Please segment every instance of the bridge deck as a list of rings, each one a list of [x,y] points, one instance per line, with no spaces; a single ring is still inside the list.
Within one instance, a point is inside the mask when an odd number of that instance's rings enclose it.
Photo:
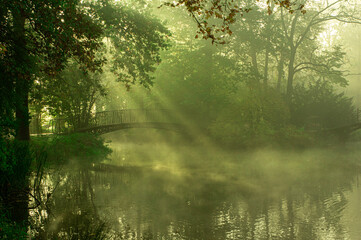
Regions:
[[[90,127],[77,130],[76,132],[87,132],[98,133],[102,134],[119,130],[123,129],[136,128],[151,128],[169,130],[179,132],[183,131],[183,127],[179,124],[174,123],[156,122],[142,122],[138,123],[123,123],[104,125]]]

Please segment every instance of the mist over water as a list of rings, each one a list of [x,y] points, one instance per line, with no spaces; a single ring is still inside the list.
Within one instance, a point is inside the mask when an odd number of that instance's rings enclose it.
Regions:
[[[225,151],[204,140],[202,145],[192,142],[185,141],[177,134],[160,130],[135,129],[120,131],[104,135],[107,140],[111,140],[112,155],[109,159],[99,164],[93,164],[91,168],[70,166],[65,168],[63,173],[54,171],[48,182],[55,181],[57,173],[61,175],[62,181],[55,193],[52,208],[53,220],[49,221],[48,231],[60,232],[76,226],[78,231],[87,226],[97,227],[96,220],[105,225],[101,229],[107,238],[120,239],[357,239],[361,234],[361,221],[360,206],[361,188],[359,184],[360,170],[360,158],[359,143],[340,148],[297,150],[277,150],[269,148],[245,151]]]

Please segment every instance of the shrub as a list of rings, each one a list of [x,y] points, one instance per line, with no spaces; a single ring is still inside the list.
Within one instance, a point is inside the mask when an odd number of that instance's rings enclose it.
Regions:
[[[248,147],[269,144],[272,140],[274,134],[285,126],[286,126],[289,120],[289,111],[287,106],[277,92],[271,89],[266,89],[256,90],[248,88],[248,89],[243,88],[242,90],[229,96],[229,104],[217,117],[213,122],[209,128],[211,135],[217,140],[227,145],[241,146]]]
[[[294,90],[294,95],[291,106],[291,122],[297,126],[314,129],[324,129],[338,127],[354,123],[356,120],[356,112],[352,102],[352,98],[346,97],[344,93],[339,93],[327,82],[318,81],[311,83],[306,87],[305,85],[297,85]]]
[[[74,158],[83,163],[88,163],[100,161],[106,158],[111,153],[111,149],[105,145],[104,139],[98,135],[87,133],[73,133],[75,134],[63,135],[54,135],[47,137],[36,137],[33,139],[33,143],[32,147],[35,149],[39,149],[46,152],[48,159],[50,163],[66,163],[69,159]]]

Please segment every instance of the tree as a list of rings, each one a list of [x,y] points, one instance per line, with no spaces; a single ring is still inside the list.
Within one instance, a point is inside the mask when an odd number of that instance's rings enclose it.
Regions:
[[[320,129],[328,129],[352,124],[356,122],[356,112],[353,103],[352,98],[347,97],[344,93],[337,93],[331,83],[320,80],[304,85],[296,85],[293,98],[291,111],[292,121],[294,124],[300,127],[312,128],[312,127]]]
[[[29,92],[35,80],[43,73],[53,77],[64,68],[68,59],[72,58],[80,64],[83,69],[93,72],[99,69],[104,59],[96,58],[95,54],[101,45],[104,37],[108,37],[112,42],[116,50],[114,55],[113,68],[120,80],[128,84],[138,81],[145,85],[151,85],[150,72],[154,71],[153,64],[160,62],[159,50],[167,46],[164,40],[165,28],[158,22],[149,16],[144,16],[140,13],[125,8],[106,0],[98,2],[72,0],[42,1],[38,0],[26,2],[2,0],[4,8],[1,12],[1,24],[2,30],[0,34],[1,52],[1,59],[6,83],[4,91],[13,92],[12,96],[3,95],[2,102],[9,102],[8,107],[13,100],[13,109],[16,113],[16,138],[20,140],[29,140],[29,123],[28,98]]]
[[[63,69],[67,59],[72,56],[89,69],[94,70],[98,67],[100,62],[94,60],[95,50],[101,45],[100,38],[102,31],[99,24],[95,23],[90,16],[94,12],[90,9],[79,8],[78,1],[74,0],[44,1],[16,1],[2,0],[1,23],[0,43],[5,50],[2,56],[2,67],[6,91],[13,92],[13,96],[1,96],[2,101],[9,102],[9,107],[13,101],[12,111],[16,112],[16,131],[15,135],[18,140],[29,140],[29,125],[28,98],[29,92],[37,75],[43,72],[52,76]]]
[[[276,14],[269,15],[266,9],[259,6],[251,1],[246,1],[247,5],[252,11],[238,18],[239,23],[234,25],[232,29],[233,33],[231,37],[229,37],[229,44],[226,44],[228,55],[241,65],[251,65],[249,76],[252,76],[248,82],[259,88],[263,79],[263,85],[266,86],[269,84],[270,72],[272,62],[271,58],[277,58],[277,56],[280,51],[280,47],[281,43],[279,33],[280,24]]]
[[[224,39],[225,34],[232,35],[232,30],[230,29],[230,25],[236,22],[237,14],[242,15],[253,9],[247,6],[244,1],[239,2],[224,0],[176,0],[178,1],[164,3],[163,5],[174,7],[184,6],[192,18],[196,21],[198,28],[198,33],[205,39],[211,39],[213,44],[214,42],[222,44],[226,43]],[[287,9],[291,14],[298,10],[304,13],[304,4],[297,1],[287,0],[267,0],[268,10],[268,14],[272,13],[272,9],[274,4]],[[212,24],[209,20],[213,20]],[[199,38],[197,34],[195,38]]]
[[[75,129],[83,128],[88,126],[92,119],[92,109],[94,108],[96,100],[101,96],[105,96],[105,91],[104,87],[101,83],[101,73],[92,73],[79,69],[79,66],[74,62],[69,64],[61,73],[57,75],[55,80],[45,81],[46,87],[45,85],[44,101],[51,115],[61,118],[65,118],[71,126]]]
[[[287,68],[288,73],[287,78],[287,97],[289,102],[293,93],[294,80],[295,74],[306,69],[311,69],[324,74],[338,78],[341,82],[341,84],[344,84],[344,79],[340,70],[335,69],[342,58],[343,53],[341,53],[340,48],[335,48],[333,53],[329,52],[328,56],[333,55],[332,58],[336,61],[323,61],[326,59],[321,57],[322,55],[317,56],[311,60],[303,61],[297,63],[297,56],[301,47],[307,42],[312,41],[317,41],[317,35],[325,24],[330,21],[338,21],[346,23],[361,23],[361,19],[357,17],[357,13],[352,9],[347,8],[348,3],[342,0],[339,0],[332,3],[328,3],[324,6],[313,6],[313,8],[307,10],[307,14],[301,14],[300,12],[290,15],[285,15],[281,9],[282,26],[286,45],[289,53]],[[311,53],[316,50],[313,48]]]
[[[104,36],[109,40],[109,49],[113,73],[117,76],[117,80],[124,83],[128,89],[131,85],[137,82],[146,87],[152,86],[152,78],[149,74],[155,71],[155,65],[161,63],[160,50],[169,47],[167,39],[170,33],[158,19],[150,15],[147,10],[139,11],[126,6],[108,1],[103,1],[100,5],[94,7],[97,11],[101,20],[104,21]]]
[[[53,75],[62,70],[68,58],[72,57],[81,63],[86,68],[93,71],[99,66],[100,62],[94,60],[95,51],[101,44],[100,38],[102,31],[99,24],[91,20],[92,9],[79,8],[79,0],[49,0],[19,1],[1,0],[0,21],[0,66],[1,74],[0,117],[0,144],[1,156],[0,169],[0,195],[5,208],[11,212],[11,218],[20,224],[27,218],[28,210],[28,172],[32,158],[29,151],[28,140],[30,139],[29,132],[29,93],[37,76],[41,73]],[[15,135],[16,141],[11,141],[11,135]]]
[[[47,100],[43,103],[54,117],[61,117],[66,119],[75,129],[87,127],[91,120],[95,105],[100,96],[104,96],[106,91],[102,77],[112,72],[117,81],[124,83],[128,90],[132,84],[138,83],[148,88],[152,83],[152,78],[150,74],[155,70],[155,65],[160,63],[160,50],[166,48],[168,44],[166,39],[169,34],[168,30],[156,19],[145,11],[140,12],[123,5],[114,3],[110,1],[103,1],[96,5],[90,5],[98,15],[102,23],[103,32],[102,37],[105,43],[103,48],[99,49],[96,55],[98,60],[102,58],[107,59],[106,64],[102,65],[102,69],[95,74],[90,71],[79,64],[76,64],[74,60],[68,61],[67,68],[54,77],[45,76],[37,80],[37,86],[44,86],[38,93],[39,98],[32,101],[36,105],[40,102],[42,97]],[[106,74],[100,73],[105,71]]]

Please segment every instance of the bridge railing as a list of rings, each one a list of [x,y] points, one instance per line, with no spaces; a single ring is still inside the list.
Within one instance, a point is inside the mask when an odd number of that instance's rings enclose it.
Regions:
[[[167,117],[166,110],[160,109],[124,109],[122,110],[98,112],[97,112],[95,116],[93,124],[96,126],[105,125],[109,125],[127,123],[133,123],[156,122],[167,122]]]
[[[120,124],[135,123],[165,123],[174,122],[170,120],[169,113],[166,109],[123,109],[121,110],[96,112],[86,128],[90,128],[100,126],[107,126]],[[49,124],[49,128],[50,132],[58,134],[65,133],[69,133],[74,131],[74,126],[66,119],[60,118],[50,120]]]

